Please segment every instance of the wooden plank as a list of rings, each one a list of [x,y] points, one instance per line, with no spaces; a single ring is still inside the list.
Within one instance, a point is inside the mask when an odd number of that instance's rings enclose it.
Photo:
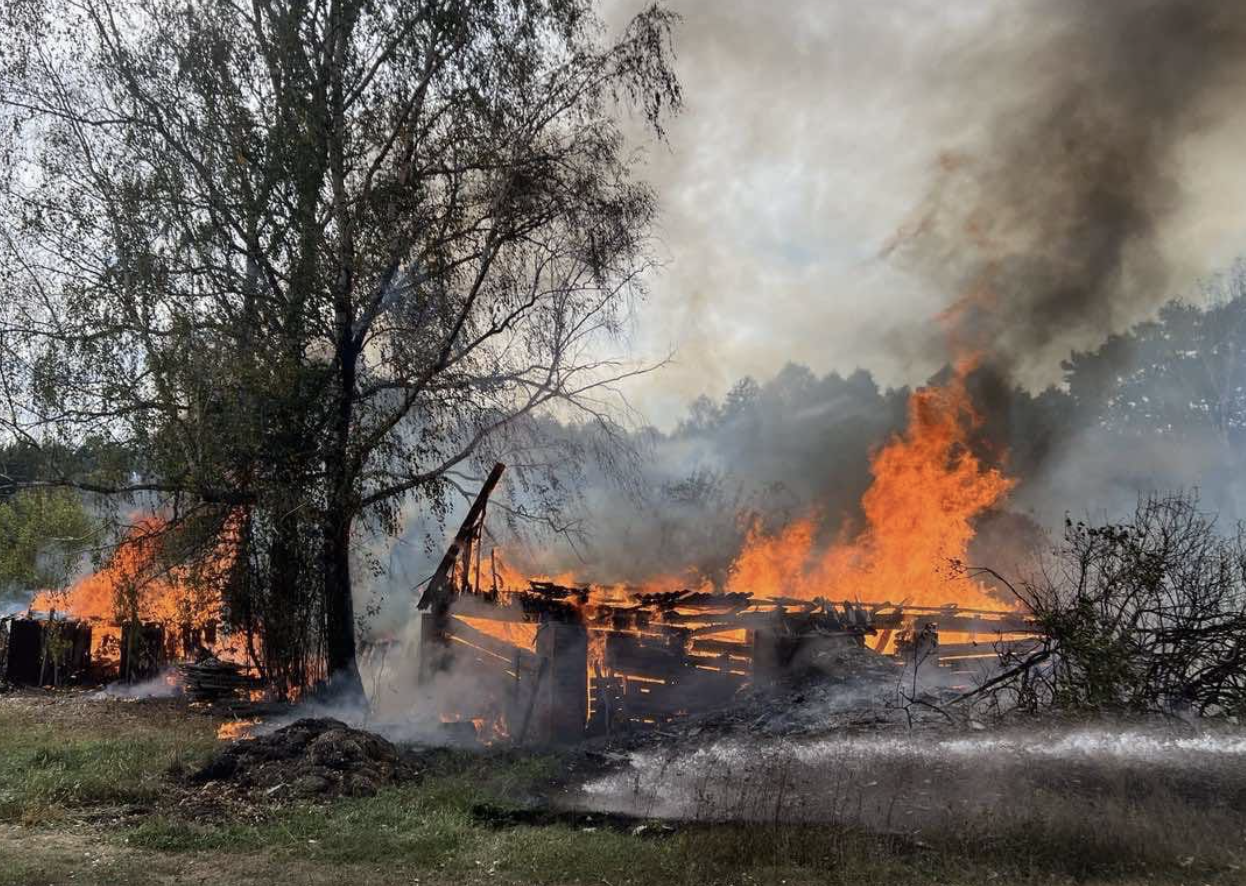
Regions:
[[[476,595],[465,594],[454,597],[451,606],[451,614],[507,622],[531,622],[534,620],[528,616],[518,601],[509,601],[505,603],[494,603]]]
[[[605,639],[605,665],[610,670],[664,677],[678,672],[687,666],[687,657],[682,646],[673,646],[662,641],[655,641],[636,635],[617,633],[607,633]]]
[[[732,641],[717,640],[710,637],[698,637],[691,642],[691,651],[698,652],[723,654],[745,659],[751,659],[752,653],[752,648],[751,644]]]
[[[627,682],[626,691],[619,702],[628,716],[669,715],[687,711],[697,711],[728,702],[743,683],[743,678],[729,678],[717,672],[693,671],[694,675],[674,684],[660,684]]]
[[[538,738],[543,741],[557,743],[576,741],[583,737],[588,718],[588,643],[587,632],[583,626],[551,623],[542,624],[537,635],[538,654],[549,662],[545,683],[537,709]]]
[[[489,653],[503,664],[512,667],[517,657],[521,667],[535,670],[537,658],[531,651],[491,636],[458,619],[450,618],[448,632],[450,636]]]
[[[997,620],[988,620],[970,616],[922,616],[917,620],[922,623],[936,623],[941,631],[970,633],[988,637],[994,634],[1005,633],[1017,633],[1028,634],[1034,632],[1034,626],[1018,616]]]

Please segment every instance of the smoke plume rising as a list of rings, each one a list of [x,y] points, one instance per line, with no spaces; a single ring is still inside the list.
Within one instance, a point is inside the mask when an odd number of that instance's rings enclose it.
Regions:
[[[794,0],[764,8],[744,0],[669,0],[684,19],[677,46],[688,111],[672,125],[670,149],[651,151],[647,175],[662,196],[665,266],[637,332],[640,346],[658,354],[675,344],[677,365],[636,387],[635,397],[658,425],[668,429],[698,393],[719,397],[740,376],[768,377],[790,359],[821,373],[867,367],[884,386],[921,384],[947,359],[944,334],[932,318],[991,274],[1000,308],[995,317],[966,316],[961,332],[977,343],[1000,337],[996,350],[1008,371],[1034,391],[1059,380],[1059,363],[1071,349],[1097,345],[1104,332],[1124,329],[1238,254],[1246,228],[1239,209],[1246,197],[1246,176],[1235,158],[1244,128],[1235,98],[1243,79],[1242,17],[1237,5],[1158,0],[995,0],[967,5],[908,0],[863,5],[845,0]],[[612,24],[634,11],[638,0],[615,0]]]
[[[1246,8],[1238,4],[1191,3],[1184,0],[1068,0],[1032,10],[987,53],[1014,60],[1017,82],[1026,84],[984,122],[988,136],[969,153],[944,155],[927,202],[896,243],[895,254],[963,297],[949,315],[957,345],[986,353],[995,367],[1023,381],[1047,373],[1073,347],[1089,346],[1156,308],[1170,293],[1171,275],[1160,237],[1184,201],[1180,163],[1182,148],[1202,131],[1235,117],[1240,89],[1246,82]]]
[[[1017,394],[1017,383],[1036,391],[1057,380],[1069,351],[1094,349],[1230,258],[1243,184],[1229,151],[1243,128],[1235,100],[1246,76],[1246,7],[1164,0],[1036,0],[957,7],[912,0],[865,9],[851,2],[794,2],[766,10],[741,0],[675,0],[685,19],[678,45],[689,97],[689,113],[671,128],[671,151],[650,158],[650,176],[667,209],[662,234],[671,258],[652,306],[655,328],[681,330],[677,365],[659,375],[661,391],[637,398],[669,426],[698,392],[717,394],[750,370],[764,380],[789,359],[812,368],[790,392],[775,378],[756,410],[727,410],[699,430],[687,427],[653,439],[644,484],[652,495],[641,505],[624,498],[604,479],[590,476],[583,507],[593,538],[577,548],[541,542],[542,568],[622,581],[699,559],[709,573],[723,567],[740,535],[731,531],[736,510],[753,510],[778,523],[812,504],[823,508],[828,534],[853,519],[868,476],[868,454],[903,422],[904,389],[854,399],[819,375],[863,365],[883,382],[924,383],[959,347],[985,355],[973,394],[984,419],[983,439],[1021,480],[1013,504],[1036,510],[1042,521],[1129,506],[1142,479],[1168,489],[1205,482],[1204,465],[1223,464],[1211,436],[1179,461],[1165,439],[1107,446],[1100,431],[1073,432],[1093,415],[1070,416],[1067,396]],[[1130,361],[1127,347],[1114,355],[1122,371]],[[635,4],[619,0],[620,18]]]

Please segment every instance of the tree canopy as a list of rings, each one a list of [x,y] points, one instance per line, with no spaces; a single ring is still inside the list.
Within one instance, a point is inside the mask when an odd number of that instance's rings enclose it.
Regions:
[[[13,0],[0,14],[0,102],[6,166],[0,186],[0,371],[7,432],[35,447],[99,440],[141,455],[131,470],[60,471],[56,483],[105,494],[153,493],[178,513],[224,523],[242,512],[250,575],[236,611],[258,606],[279,652],[282,634],[322,622],[326,673],[357,692],[350,567],[358,519],[392,529],[399,501],[412,494],[440,507],[455,481],[501,450],[517,451],[520,474],[549,466],[531,417],[550,408],[610,427],[609,384],[636,370],[608,348],[641,284],[656,199],[636,177],[618,116],[635,108],[656,135],[682,98],[671,64],[672,15],[656,6],[641,12],[618,37],[608,37],[588,0],[259,0],[249,3],[160,0]]]
[[[33,591],[61,589],[72,578],[93,538],[95,527],[78,496],[69,490],[22,490],[0,503],[0,597],[27,597]]]

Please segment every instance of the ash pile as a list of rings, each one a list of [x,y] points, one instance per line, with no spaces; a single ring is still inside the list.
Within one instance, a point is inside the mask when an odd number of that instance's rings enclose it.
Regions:
[[[372,796],[383,786],[397,782],[412,774],[394,745],[377,735],[353,728],[338,720],[329,718],[300,719],[269,734],[238,741],[222,749],[200,770],[190,776],[190,782],[210,792],[257,795],[271,799],[300,798],[330,798],[342,796]]]

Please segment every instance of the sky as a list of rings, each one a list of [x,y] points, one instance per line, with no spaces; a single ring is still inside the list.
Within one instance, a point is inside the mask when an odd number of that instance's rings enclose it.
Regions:
[[[1050,82],[1077,93],[1079,75],[1094,81],[1094,63],[1063,47],[1079,33],[1085,42],[1112,39],[1111,24],[1079,22],[1083,0],[980,0],[952,3],[929,0],[669,0],[683,20],[675,36],[676,64],[686,95],[684,112],[669,125],[667,144],[646,143],[642,174],[656,189],[662,207],[656,250],[663,266],[649,276],[650,299],[637,314],[627,347],[639,361],[674,355],[670,365],[629,385],[628,396],[646,421],[668,429],[700,393],[719,396],[741,376],[769,377],[791,360],[823,373],[866,367],[885,385],[921,384],[946,358],[934,318],[957,298],[955,276],[891,247],[918,223],[933,199],[955,202],[968,183],[945,175],[948,157],[990,161],[1005,131],[1024,133],[1030,107],[1038,108]],[[1166,296],[1196,293],[1199,279],[1222,269],[1246,249],[1246,177],[1238,160],[1241,118],[1208,101],[1201,114],[1182,117],[1179,135],[1163,151],[1174,185],[1150,235],[1151,261],[1137,263],[1149,294],[1089,326],[1060,332],[1017,371],[1019,380],[1033,388],[1058,381],[1059,360],[1072,347],[1089,347],[1105,330],[1141,320]],[[607,27],[616,32],[642,4],[632,0],[608,0],[603,9]],[[1014,190],[1041,192],[1046,183],[1038,176]]]

